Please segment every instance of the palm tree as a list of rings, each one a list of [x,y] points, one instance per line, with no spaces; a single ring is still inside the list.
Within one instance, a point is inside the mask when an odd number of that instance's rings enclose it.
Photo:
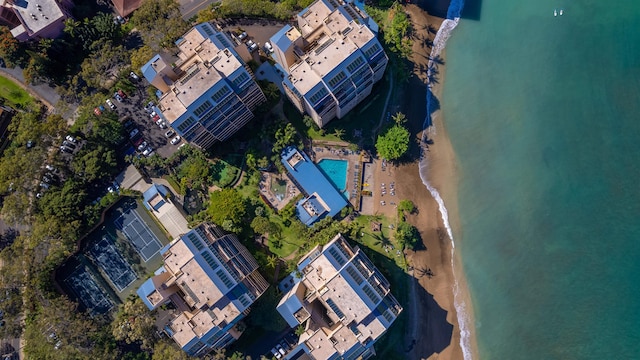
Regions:
[[[270,268],[275,269],[279,261],[279,258],[275,255],[271,255],[267,257],[267,266]]]
[[[393,121],[398,125],[401,125],[407,122],[407,120],[406,115],[400,112],[397,112],[396,114],[392,116]]]
[[[334,131],[333,135],[340,139],[345,135],[345,131],[344,129],[336,128]]]

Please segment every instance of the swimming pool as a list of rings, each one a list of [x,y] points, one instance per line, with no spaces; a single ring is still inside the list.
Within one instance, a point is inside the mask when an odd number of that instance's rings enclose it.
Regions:
[[[329,180],[332,184],[340,193],[344,193],[346,189],[348,162],[347,160],[324,159],[317,163],[317,165],[320,170]]]

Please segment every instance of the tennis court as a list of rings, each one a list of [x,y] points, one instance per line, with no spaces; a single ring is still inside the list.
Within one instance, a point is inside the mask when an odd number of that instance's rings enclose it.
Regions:
[[[103,236],[101,240],[95,243],[89,251],[90,254],[107,276],[118,292],[122,292],[127,287],[137,279],[137,275],[114,246],[113,242],[109,240],[106,236]]]
[[[161,243],[141,218],[137,212],[131,208],[129,208],[122,213],[114,222],[115,227],[122,232],[136,250],[143,260],[145,263],[158,252],[162,247]]]
[[[75,296],[87,309],[91,315],[103,314],[109,311],[114,305],[103,288],[99,286],[95,279],[89,272],[84,265],[79,265],[64,281],[68,288],[73,292]]]

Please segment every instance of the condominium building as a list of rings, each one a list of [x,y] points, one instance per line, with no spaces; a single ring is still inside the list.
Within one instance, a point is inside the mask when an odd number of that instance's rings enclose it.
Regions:
[[[66,19],[71,17],[70,9],[74,6],[72,0],[39,0],[35,1],[15,0],[0,0],[0,23],[10,27],[12,35],[19,41],[26,41],[31,39],[50,38],[55,38],[62,34],[65,25],[64,23]]]
[[[298,264],[299,275],[292,275],[293,283],[278,305],[277,310],[292,328],[302,326],[304,330],[299,338],[298,345],[286,355],[284,359],[308,358],[317,360],[336,359],[366,359],[375,355],[374,344],[390,327],[403,309],[390,291],[390,284],[359,248],[351,247],[340,234],[324,246],[318,246],[309,252]]]
[[[175,43],[179,47],[178,60],[174,62],[159,54],[142,67],[142,72],[146,79],[163,93],[158,102],[156,110],[178,134],[191,143],[202,148],[208,148],[217,142],[226,140],[250,121],[254,116],[254,111],[266,98],[254,79],[251,71],[234,48],[232,41],[223,32],[218,32],[208,23],[203,23],[194,27]]]
[[[351,3],[340,0],[317,0],[297,15],[297,28],[287,25],[271,38],[278,69],[284,73],[283,86],[286,94],[299,111],[310,115],[321,128],[334,118],[341,118],[371,93],[373,84],[382,79],[388,60],[377,38],[377,26],[364,11]]]
[[[239,338],[241,330],[235,325],[249,313],[250,307],[267,289],[268,283],[257,271],[258,266],[255,260],[233,234],[227,234],[212,224],[204,223],[172,242],[161,250],[165,265],[157,271],[155,276],[146,281],[136,292],[150,310],[156,309],[162,305],[171,302],[175,309],[173,315],[164,328],[165,333],[170,337],[190,356],[200,356],[214,349],[223,348]]]

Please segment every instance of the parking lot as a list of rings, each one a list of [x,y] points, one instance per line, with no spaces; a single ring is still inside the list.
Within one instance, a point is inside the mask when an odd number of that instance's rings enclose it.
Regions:
[[[142,137],[143,141],[145,141],[153,148],[154,152],[163,157],[168,158],[176,151],[178,146],[185,142],[182,140],[173,146],[170,142],[172,138],[167,138],[165,134],[169,128],[161,129],[153,120],[148,112],[144,108],[149,101],[146,89],[149,84],[143,77],[139,81],[131,80],[136,87],[136,91],[131,94],[127,93],[127,98],[120,103],[113,98],[111,99],[115,106],[121,122],[126,122],[129,118],[134,122]]]

